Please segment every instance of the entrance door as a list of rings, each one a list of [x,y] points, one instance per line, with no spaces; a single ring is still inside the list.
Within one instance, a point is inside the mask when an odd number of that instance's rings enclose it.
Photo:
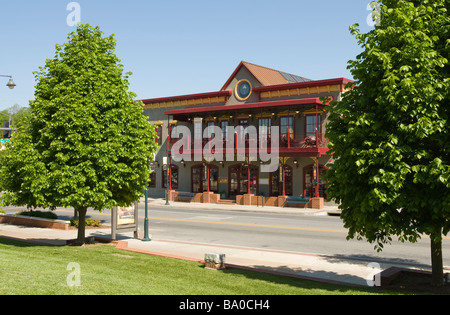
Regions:
[[[237,195],[248,194],[248,185],[250,185],[250,193],[256,195],[258,194],[259,188],[258,180],[259,174],[259,168],[256,166],[250,165],[250,183],[248,176],[248,169],[247,165],[237,165],[229,167],[229,196],[234,197]]]
[[[283,181],[284,183],[285,196],[292,196],[293,194],[292,184],[293,174],[293,170],[291,166],[285,164],[284,169],[284,181],[283,178],[283,168],[281,167],[277,170],[271,174],[270,185],[270,196],[279,196],[283,195]]]
[[[202,193],[208,190],[208,166],[201,164],[193,166],[191,169],[192,191],[194,193]],[[218,178],[219,170],[218,166],[209,165],[209,188],[210,192],[218,193]]]
[[[314,197],[315,193],[315,175],[316,167],[313,165],[304,168],[304,196],[310,197]],[[323,166],[319,166],[319,193],[321,198],[327,199],[325,174],[327,169]]]

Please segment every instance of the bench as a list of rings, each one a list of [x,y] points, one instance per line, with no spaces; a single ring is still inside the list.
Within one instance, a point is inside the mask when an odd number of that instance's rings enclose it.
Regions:
[[[190,201],[195,197],[195,193],[185,192],[179,192],[177,198],[177,200],[185,200]]]
[[[286,202],[286,204],[296,204],[305,205],[309,204],[310,200],[310,197],[294,196],[288,196]]]

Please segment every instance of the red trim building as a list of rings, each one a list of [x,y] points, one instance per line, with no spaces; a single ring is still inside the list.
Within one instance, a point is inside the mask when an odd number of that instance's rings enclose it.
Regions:
[[[328,140],[324,137],[327,119],[326,104],[319,99],[325,97],[339,101],[347,83],[353,81],[343,78],[320,80],[310,80],[303,77],[242,61],[234,71],[220,91],[214,92],[144,100],[145,112],[151,123],[157,126],[159,150],[152,165],[153,169],[150,186],[150,195],[156,197],[164,197],[167,190],[171,200],[184,196],[191,201],[198,202],[250,204],[272,206],[305,206],[320,208],[327,197],[323,175],[326,170],[326,166],[332,159],[328,153]],[[226,158],[211,161],[188,159],[177,162],[172,159],[174,144],[181,139],[169,137],[169,132],[175,126],[184,126],[190,130],[191,136],[184,139],[185,144],[194,158],[199,147],[195,145],[195,135],[202,135],[206,127],[219,126],[223,132],[223,146],[214,149],[216,153],[225,154],[226,127],[245,128],[253,125],[257,131],[258,138],[252,146],[250,138],[246,140],[245,161],[237,161],[238,148],[233,146],[235,159]],[[271,150],[274,142],[278,150],[278,167],[275,172],[261,172],[262,159],[250,159],[250,153],[259,153],[262,148]],[[208,144],[209,139],[200,136],[201,148]],[[272,139],[272,127],[276,127],[278,134],[276,138]],[[167,169],[170,177],[169,187],[167,187]],[[168,169],[165,162],[171,165]]]

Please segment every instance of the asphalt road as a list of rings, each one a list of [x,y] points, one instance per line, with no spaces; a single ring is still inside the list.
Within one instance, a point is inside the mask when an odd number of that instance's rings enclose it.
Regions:
[[[430,240],[425,237],[416,244],[402,243],[395,240],[380,253],[374,251],[374,246],[364,241],[346,240],[347,232],[338,216],[316,216],[216,210],[206,210],[166,208],[162,206],[153,206],[149,209],[150,225],[150,234],[152,239],[170,240],[227,245],[307,253],[340,256],[377,262],[385,260],[430,266]],[[443,243],[444,265],[450,267],[450,238],[446,238]],[[110,224],[111,218],[110,212],[101,213],[89,211],[88,215],[101,220],[106,224]],[[56,212],[61,219],[70,219],[73,215],[73,210],[59,208]],[[139,209],[140,227],[143,231],[144,219],[144,209]],[[6,208],[7,213],[13,213],[15,209]]]

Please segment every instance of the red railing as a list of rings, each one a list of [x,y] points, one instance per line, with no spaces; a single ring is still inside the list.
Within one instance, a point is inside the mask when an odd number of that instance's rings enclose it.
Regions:
[[[263,148],[272,149],[272,140],[270,136],[264,135],[258,135],[259,139],[238,139],[238,135],[236,133],[234,141],[229,142],[226,140],[215,140],[216,145],[215,146],[211,143],[211,139],[203,139],[193,140],[188,137],[181,139],[170,138],[170,149],[172,149],[174,144],[180,141],[184,148],[188,148],[190,143],[191,150],[192,150],[209,148],[208,147],[214,151],[221,148],[225,151],[228,147],[236,149],[251,149],[255,148],[259,149]],[[321,133],[314,134],[296,133],[292,135],[281,135],[278,140],[274,142],[274,145],[284,149],[298,149],[327,148],[328,146],[329,140]],[[245,147],[241,146],[245,142]]]

